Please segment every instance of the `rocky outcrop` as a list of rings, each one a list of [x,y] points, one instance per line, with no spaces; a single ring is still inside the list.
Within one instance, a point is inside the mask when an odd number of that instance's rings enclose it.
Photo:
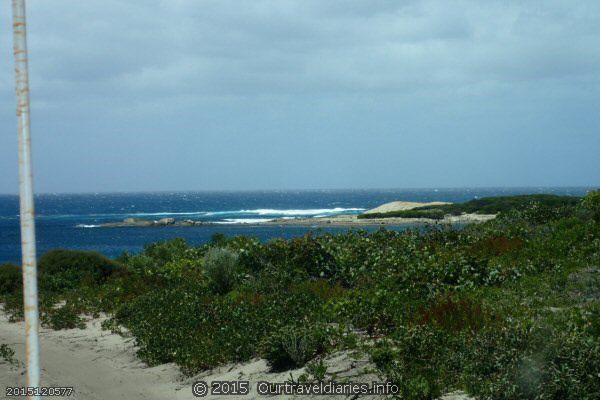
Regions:
[[[153,227],[176,226],[199,226],[207,224],[201,221],[185,220],[178,221],[173,218],[164,218],[157,220],[151,220],[135,218],[127,218],[120,222],[101,224],[100,227],[109,228],[134,227]]]

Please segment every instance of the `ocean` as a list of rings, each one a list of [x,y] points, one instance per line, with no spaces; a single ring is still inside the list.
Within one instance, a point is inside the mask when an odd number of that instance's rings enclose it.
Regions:
[[[125,251],[134,253],[142,250],[144,245],[158,241],[181,237],[191,244],[200,244],[208,242],[214,233],[221,233],[229,236],[240,235],[252,235],[264,241],[277,237],[288,238],[305,234],[309,231],[326,232],[343,232],[350,228],[334,227],[321,228],[285,226],[257,226],[250,223],[276,218],[317,217],[344,214],[357,214],[385,203],[398,200],[423,202],[436,201],[462,202],[481,197],[505,195],[543,193],[566,195],[583,195],[593,188],[579,187],[563,188],[475,188],[441,189],[355,190],[255,191],[241,192],[187,192],[67,194],[42,194],[35,197],[37,238],[37,248],[39,256],[50,249],[60,248],[98,251],[110,257],[115,257]],[[0,263],[20,263],[19,198],[14,195],[0,195]],[[155,227],[99,228],[98,224],[119,221],[129,217],[155,219],[170,217],[215,222],[215,225],[189,227],[177,226]]]

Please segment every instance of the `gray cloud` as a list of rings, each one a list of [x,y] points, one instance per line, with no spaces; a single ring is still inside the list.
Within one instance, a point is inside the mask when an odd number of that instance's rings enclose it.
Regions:
[[[143,90],[156,96],[160,93],[245,94],[380,90],[395,91],[418,90],[421,85],[469,85],[494,81],[502,83],[524,80],[573,77],[591,74],[600,67],[600,53],[597,45],[600,32],[600,5],[596,2],[519,2],[375,1],[157,1],[131,2],[115,1],[39,1],[30,1],[30,37],[35,87],[43,97],[79,90],[84,93],[105,95],[107,91],[136,94]]]
[[[453,146],[450,137],[465,141],[486,126],[489,141],[496,141],[500,151],[511,146],[493,137],[519,131],[526,137],[543,126],[554,140],[540,146],[559,150],[569,136],[568,126],[579,126],[578,135],[588,138],[575,147],[584,152],[579,163],[587,163],[589,174],[573,183],[589,182],[599,164],[587,160],[585,151],[599,142],[591,133],[595,125],[580,125],[583,111],[599,100],[600,66],[600,3],[596,1],[479,1],[297,0],[220,0],[204,1],[167,0],[121,1],[29,0],[28,5],[31,76],[36,126],[46,127],[54,139],[70,138],[75,150],[93,142],[97,152],[123,168],[106,167],[93,150],[61,154],[61,147],[47,137],[38,139],[49,154],[35,153],[47,172],[42,181],[43,190],[96,190],[155,189],[168,182],[169,188],[236,187],[248,177],[222,171],[198,185],[189,182],[189,175],[175,179],[168,165],[152,162],[161,151],[184,154],[174,166],[208,168],[211,161],[247,159],[257,163],[247,171],[268,175],[272,165],[289,161],[274,154],[264,165],[243,151],[253,142],[282,153],[291,144],[307,143],[324,147],[349,143],[345,154],[356,155],[355,145],[374,152],[377,147],[356,138],[367,133],[391,148],[402,144],[400,130],[418,149],[429,146],[450,163],[456,162],[442,153]],[[328,152],[313,148],[301,155],[330,168],[327,179],[313,179],[316,171],[302,172],[300,154],[290,170],[299,172],[298,186],[348,186],[354,181],[340,171],[351,169],[353,157],[340,155],[338,166],[321,160]],[[0,121],[5,132],[14,130],[12,64],[8,62],[11,44],[8,32],[0,37],[0,49],[6,56],[0,66]],[[352,186],[426,186],[443,184],[446,180],[426,174],[403,183],[386,172],[386,178],[373,182],[365,175]],[[511,175],[489,171],[494,180],[474,175],[446,182],[464,185],[509,184]],[[371,159],[377,169],[404,168],[413,156],[397,159],[383,151],[384,156]],[[208,138],[219,151],[197,161],[182,141],[184,137],[193,147],[207,145],[198,135]],[[1,167],[14,172],[13,138],[0,141]],[[543,172],[539,181],[533,176],[513,184],[569,183],[568,175],[556,180]],[[57,177],[75,163],[85,164],[70,184]],[[286,179],[274,181],[261,177],[254,186],[295,185]],[[9,3],[1,3],[0,26],[9,27]],[[112,146],[121,143],[138,147],[137,159]],[[0,192],[13,191],[15,178],[0,177]],[[133,177],[111,180],[117,170],[130,166]],[[506,129],[502,110],[512,107],[513,120]],[[551,112],[563,116],[557,125],[545,126]],[[156,169],[157,186],[143,171]],[[487,151],[485,140],[470,150]],[[449,122],[455,118],[465,118],[461,127]],[[578,108],[565,107],[565,100],[580,104]],[[348,123],[360,115],[365,123]],[[438,118],[439,126],[430,126],[430,118]],[[55,166],[60,153],[65,167]],[[523,154],[520,166],[530,165]],[[570,169],[574,175],[583,164]],[[137,140],[122,138],[134,134]],[[456,161],[457,172],[464,166]]]

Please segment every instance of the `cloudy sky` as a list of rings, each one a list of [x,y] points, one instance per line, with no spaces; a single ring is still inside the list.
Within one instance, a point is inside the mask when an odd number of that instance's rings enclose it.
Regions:
[[[454,187],[477,186],[567,186],[600,184],[600,0],[579,1],[315,0],[129,0],[27,0],[35,180],[38,192],[76,192],[165,190]],[[0,193],[17,193],[16,126],[9,0],[0,2],[0,147]]]

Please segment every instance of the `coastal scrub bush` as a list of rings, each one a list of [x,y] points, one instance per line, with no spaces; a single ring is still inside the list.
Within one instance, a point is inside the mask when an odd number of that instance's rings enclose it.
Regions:
[[[371,358],[381,373],[385,376],[386,380],[397,385],[399,389],[398,397],[402,399],[436,399],[456,382],[457,372],[452,361],[457,339],[445,332],[434,327],[425,325],[401,327],[384,339],[378,342],[370,350]]]
[[[437,209],[416,209],[412,210],[407,210],[395,211],[380,213],[374,213],[362,214],[358,215],[358,219],[367,219],[388,218],[392,217],[399,218],[421,218],[439,220],[444,219],[446,214],[443,210]]]
[[[3,343],[3,344],[0,345],[0,358],[6,362],[10,364],[15,365],[17,364],[17,360],[14,358],[15,352],[9,345]]]
[[[488,237],[474,243],[470,248],[470,253],[473,254],[485,257],[500,256],[514,252],[515,252],[524,247],[524,241],[518,238],[496,237]]]
[[[22,290],[21,290],[14,293],[2,296],[0,299],[3,303],[3,310],[8,316],[9,321],[12,322],[22,321],[24,318],[24,311]]]
[[[204,267],[209,281],[209,285],[216,294],[224,294],[230,291],[234,286],[236,279],[238,264],[238,254],[227,248],[221,248],[217,247],[209,249],[204,258]]]
[[[139,356],[151,365],[175,361],[187,375],[227,362],[245,361],[260,354],[262,340],[282,327],[294,323],[310,325],[316,322],[320,317],[318,310],[322,307],[322,302],[318,297],[303,293],[279,293],[274,295],[250,296],[234,291],[222,297],[200,289],[191,290],[185,287],[164,289],[155,289],[122,306],[115,315],[115,321],[126,327],[136,339]]]
[[[468,298],[457,299],[450,296],[441,299],[428,307],[421,309],[419,323],[427,325],[434,325],[447,331],[456,332],[465,330],[474,332],[485,326],[488,319],[490,318],[480,303]]]
[[[584,198],[582,202],[582,208],[586,210],[591,213],[592,217],[596,222],[600,222],[600,189],[589,192]]]
[[[43,312],[41,313],[40,320],[41,324],[54,330],[71,329],[77,328],[82,329],[86,328],[83,320],[80,316],[80,310],[76,306],[68,302],[65,304],[48,308]]]
[[[324,354],[328,349],[328,332],[326,328],[321,326],[310,326],[300,327],[292,325],[283,327],[268,337],[263,344],[263,356],[273,370],[279,371],[302,367],[309,361],[313,359],[318,355]]]
[[[157,242],[145,246],[142,254],[145,256],[150,258],[159,265],[163,265],[167,263],[184,257],[189,248],[185,240],[180,238],[177,238],[172,240]]]
[[[327,375],[327,367],[322,358],[318,358],[317,360],[310,362],[306,364],[305,372],[304,381],[309,382],[320,382],[324,381]]]
[[[463,378],[468,391],[482,398],[497,399],[593,399],[600,394],[600,381],[597,374],[600,369],[600,345],[597,339],[585,334],[581,327],[573,326],[544,326],[538,323],[531,324],[525,321],[511,321],[511,324],[499,330],[489,330],[475,337],[467,351]]]
[[[4,264],[0,266],[0,295],[12,294],[21,289],[22,285],[22,273],[21,268],[15,265],[11,264]]]
[[[40,286],[42,290],[53,292],[59,292],[75,288],[84,285],[97,285],[106,282],[108,278],[122,271],[123,267],[116,262],[96,252],[65,250],[53,250],[44,254],[41,258],[39,263],[40,279]]]
[[[296,284],[292,284],[289,288],[290,292],[295,293],[308,293],[324,300],[328,300],[340,298],[345,294],[347,290],[338,284],[332,285],[327,281],[323,279],[316,279],[314,280],[309,280]]]
[[[261,252],[253,257],[244,256],[244,264],[251,262],[255,270],[269,269],[273,270],[273,267],[287,276],[289,282],[300,282],[307,279],[315,278],[336,279],[338,271],[335,259],[326,248],[321,237],[309,233],[301,237],[298,237],[287,240],[279,239],[271,240],[262,248],[256,248],[253,250]]]
[[[364,330],[371,336],[377,336],[384,335],[400,322],[407,313],[414,307],[414,303],[410,301],[405,294],[397,291],[390,291],[383,289],[372,288],[368,289],[350,291],[343,297],[328,302],[324,310],[332,321],[342,321],[356,328]]]

